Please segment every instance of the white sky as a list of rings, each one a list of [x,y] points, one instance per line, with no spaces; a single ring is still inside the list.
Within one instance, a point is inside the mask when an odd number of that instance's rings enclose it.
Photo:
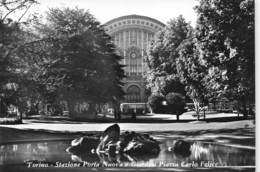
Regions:
[[[90,13],[94,15],[96,19],[102,23],[102,24],[112,19],[120,16],[133,14],[142,15],[154,18],[166,24],[169,20],[178,16],[182,14],[186,20],[186,21],[191,22],[194,27],[196,20],[196,14],[193,8],[198,2],[195,0],[38,0],[40,4],[36,7],[30,10],[31,11],[38,12],[43,14],[48,8],[55,7],[73,7],[78,6],[79,8],[83,8],[90,11]]]

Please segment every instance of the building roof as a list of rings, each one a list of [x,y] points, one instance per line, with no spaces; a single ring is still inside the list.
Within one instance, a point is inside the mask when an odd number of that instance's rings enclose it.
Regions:
[[[115,18],[105,23],[104,25],[109,25],[115,22],[126,19],[131,19],[135,18],[135,19],[137,18],[147,20],[149,20],[162,26],[163,27],[165,27],[165,24],[161,22],[160,21],[153,18],[152,18],[145,16],[133,14],[132,15],[128,15]]]
[[[121,30],[124,30],[134,28],[143,29],[148,31],[152,33],[154,33],[158,31],[163,29],[166,26],[163,23],[155,19],[145,16],[138,15],[132,14],[134,15],[128,15],[115,18],[109,21],[104,24],[105,29],[109,35],[117,32]]]

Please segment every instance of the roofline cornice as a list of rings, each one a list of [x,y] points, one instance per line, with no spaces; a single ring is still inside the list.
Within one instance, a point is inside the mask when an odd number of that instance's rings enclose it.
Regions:
[[[133,14],[132,15],[128,15],[115,18],[105,23],[104,26],[106,26],[118,21],[128,19],[134,19],[138,18],[140,19],[149,20],[162,26],[163,27],[167,26],[166,25],[158,20],[156,20],[156,19],[145,16]]]

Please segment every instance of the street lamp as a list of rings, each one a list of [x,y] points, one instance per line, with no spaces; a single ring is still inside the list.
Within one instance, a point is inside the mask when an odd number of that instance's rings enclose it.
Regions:
[[[167,101],[162,101],[162,105],[166,106],[167,105]]]

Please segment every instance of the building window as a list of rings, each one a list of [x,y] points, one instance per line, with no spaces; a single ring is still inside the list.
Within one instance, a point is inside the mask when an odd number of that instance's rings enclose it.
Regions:
[[[138,47],[134,46],[131,47],[126,50],[125,64],[126,66],[126,75],[131,76],[137,76],[142,75],[142,56],[141,51]]]
[[[136,55],[137,57],[136,53],[131,53],[130,56],[130,65],[129,63],[130,69],[130,75],[137,75],[137,70],[138,66],[137,62],[137,58]]]
[[[139,57],[139,55],[135,52],[131,52],[129,55],[129,63],[127,64],[129,67],[129,75],[132,76],[141,75],[142,66],[140,65],[142,64],[141,61],[141,57]]]

